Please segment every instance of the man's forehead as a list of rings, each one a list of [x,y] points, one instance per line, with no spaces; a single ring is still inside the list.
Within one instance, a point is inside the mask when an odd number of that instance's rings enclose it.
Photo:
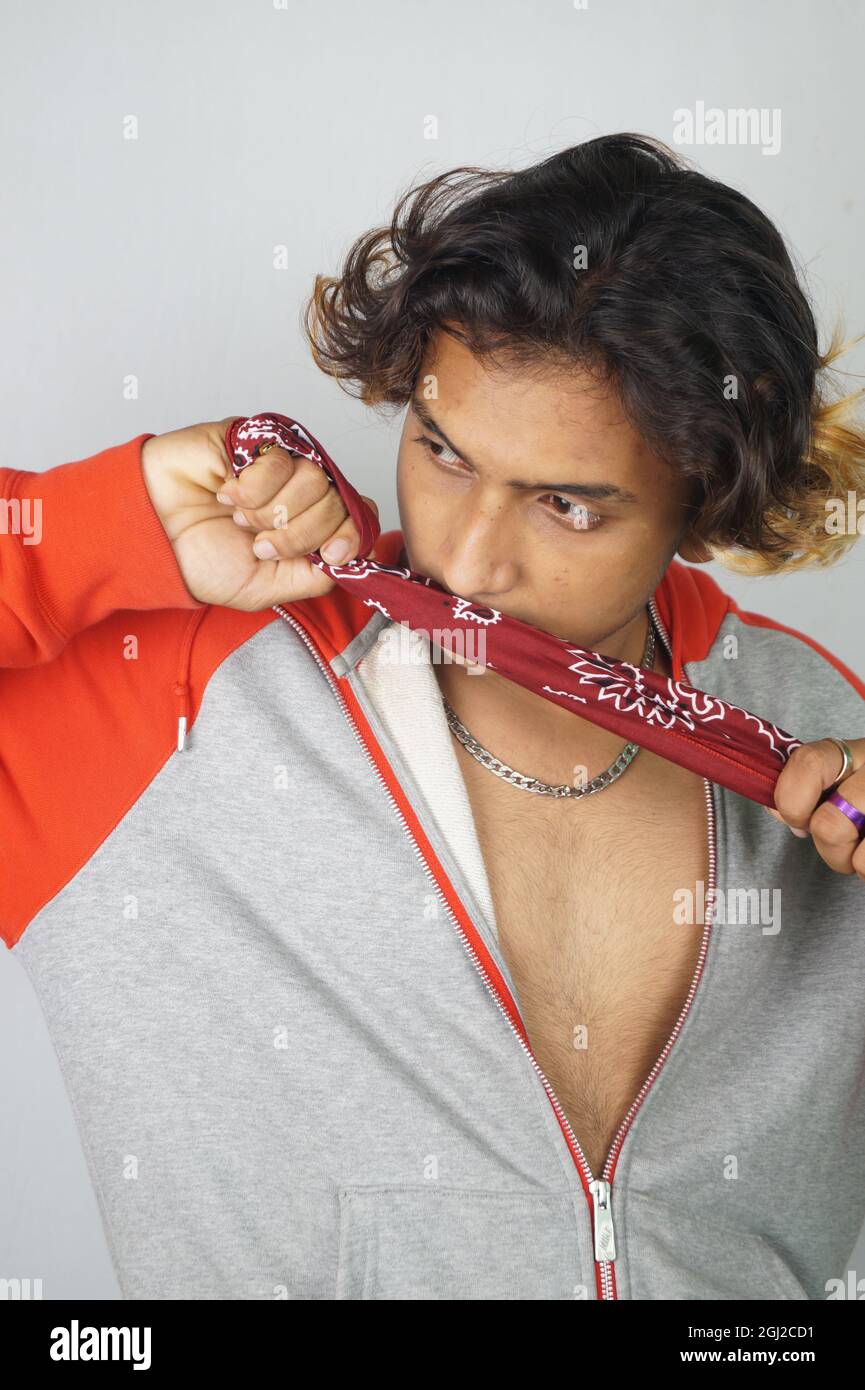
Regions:
[[[430,402],[435,413],[446,414],[452,422],[464,419],[482,429],[487,416],[493,425],[506,412],[511,428],[543,429],[548,436],[553,432],[596,434],[608,442],[610,430],[621,431],[622,440],[635,434],[625,415],[618,394],[609,382],[578,364],[565,365],[559,359],[521,361],[507,356],[503,348],[494,360],[479,355],[440,331],[428,345],[415,386],[414,398]]]

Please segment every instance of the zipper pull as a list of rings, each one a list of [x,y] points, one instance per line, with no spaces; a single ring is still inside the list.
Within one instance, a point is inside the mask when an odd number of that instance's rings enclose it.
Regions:
[[[594,1214],[594,1249],[596,1261],[614,1261],[616,1257],[615,1239],[611,1203],[611,1183],[602,1179],[595,1179],[588,1185],[593,1198]]]

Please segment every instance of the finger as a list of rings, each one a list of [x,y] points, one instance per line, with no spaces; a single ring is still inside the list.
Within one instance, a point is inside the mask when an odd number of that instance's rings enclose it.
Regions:
[[[311,505],[283,520],[283,506],[275,509],[280,519],[280,525],[261,528],[252,548],[260,558],[295,558],[314,552],[343,525],[346,514],[345,505],[334,487],[329,487],[324,495]],[[260,517],[266,514],[258,512],[251,515]]]
[[[271,606],[278,603],[291,603],[300,594],[304,597],[313,597],[325,594],[334,587],[334,581],[305,556],[292,558],[260,559],[256,578],[262,586],[263,598],[257,600],[257,606]],[[346,538],[351,541],[350,557],[356,553],[359,540],[357,531],[350,519],[344,521],[327,539]],[[361,495],[379,519],[379,510],[377,503],[371,498]],[[326,543],[319,540],[310,546],[310,551],[317,549],[321,551]],[[278,541],[284,535],[284,531],[276,533]],[[264,537],[273,543],[273,535]]]
[[[274,447],[247,466],[237,475],[231,474],[225,478],[217,494],[219,500],[251,511],[266,507],[293,477],[300,472],[302,464],[319,472],[317,466],[278,447]]]
[[[835,871],[849,874],[857,871],[858,866],[853,864],[854,856],[858,858],[860,843],[857,828],[841,809],[826,801],[819,805],[810,818],[810,829],[815,846],[826,864]],[[858,809],[865,811],[865,769],[848,775],[839,786],[839,791],[847,801]]]
[[[303,556],[288,558],[262,559],[257,562],[255,577],[252,586],[255,596],[255,610],[279,604],[287,604],[303,599],[322,596],[334,588],[334,581],[319,567]]]
[[[825,738],[796,747],[789,757],[776,782],[774,793],[775,806],[785,821],[792,827],[807,831],[811,817],[817,808],[822,793],[831,786],[840,773],[843,763],[841,751],[832,740]],[[854,758],[853,771],[857,770],[865,764],[865,739],[848,741]]]
[[[297,460],[298,466],[288,481],[258,507],[251,504],[241,507],[241,517],[257,531],[267,531],[289,527],[296,518],[322,500],[328,500],[331,529],[338,524],[346,510],[335,487],[321,468],[307,460]],[[308,548],[316,548],[319,535]],[[297,554],[297,549],[293,548],[290,553]],[[235,520],[242,519],[235,513]]]
[[[357,557],[360,539],[359,530],[348,516],[338,529],[320,548],[321,557],[332,565],[345,564]],[[361,494],[362,499],[374,513],[377,521],[379,517],[379,508],[374,499]]]
[[[340,526],[319,548],[323,559],[332,565],[345,564],[357,557],[360,539],[358,529],[348,516]],[[374,512],[378,520],[379,508],[373,499],[360,495]]]
[[[263,506],[279,491],[294,474],[300,461],[296,456],[281,448],[275,446],[236,474],[232,471],[227,474],[217,493],[218,500],[238,506],[242,502],[251,509]]]
[[[335,565],[343,565],[356,558],[359,546],[359,533],[351,518],[347,517],[337,529],[319,548],[322,558],[330,564]]]
[[[358,556],[360,540],[359,530],[346,511],[345,506],[335,488],[331,487],[323,502],[331,504],[327,511],[322,504],[316,504],[275,531],[261,531],[254,546],[255,553],[264,558],[274,558],[318,551],[327,562],[334,565],[347,563]],[[372,499],[364,497],[367,502],[378,519],[378,506]]]

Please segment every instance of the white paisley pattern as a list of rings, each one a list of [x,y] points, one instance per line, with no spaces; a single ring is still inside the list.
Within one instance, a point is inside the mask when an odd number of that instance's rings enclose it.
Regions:
[[[782,765],[802,741],[760,716],[688,684],[572,644],[495,610],[449,593],[429,577],[414,573],[405,566],[386,566],[369,558],[380,530],[376,516],[336,466],[320,442],[289,416],[268,413],[234,420],[227,433],[226,446],[236,475],[254,462],[263,443],[274,443],[321,466],[338,490],[360,535],[360,557],[343,565],[329,565],[315,552],[308,557],[337,583],[352,588],[364,604],[381,612],[388,619],[430,631],[447,621],[476,626],[489,635],[493,659],[484,664],[561,705],[580,704],[588,718],[704,776],[767,805],[773,805],[772,788]],[[560,686],[551,676],[562,680],[567,672],[577,679]]]

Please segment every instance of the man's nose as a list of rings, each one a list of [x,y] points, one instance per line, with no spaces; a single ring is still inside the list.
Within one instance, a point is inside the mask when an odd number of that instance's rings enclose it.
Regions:
[[[500,509],[490,508],[472,512],[459,518],[451,529],[442,568],[445,583],[451,592],[473,600],[486,601],[508,592],[514,585],[516,568],[503,514]]]

